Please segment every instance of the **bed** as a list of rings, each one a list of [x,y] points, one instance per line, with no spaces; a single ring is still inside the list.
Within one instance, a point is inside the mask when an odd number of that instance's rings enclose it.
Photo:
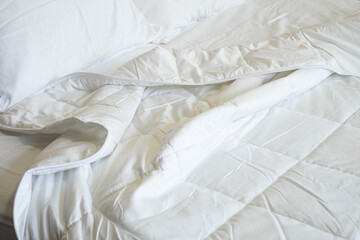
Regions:
[[[0,235],[7,239],[264,239],[360,239],[360,1],[311,0],[183,1],[106,0],[101,3],[102,12],[97,1],[74,1],[10,0],[0,3],[0,144]]]

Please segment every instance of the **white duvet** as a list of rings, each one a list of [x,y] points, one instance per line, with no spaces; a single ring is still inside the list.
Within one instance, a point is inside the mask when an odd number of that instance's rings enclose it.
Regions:
[[[55,134],[37,156],[23,159],[28,166],[17,189],[13,219],[17,236],[21,239],[301,239],[360,239],[360,154],[359,150],[360,130],[360,2],[351,0],[341,1],[320,0],[288,1],[252,0],[223,14],[208,20],[167,45],[159,46],[123,65],[99,69],[94,73],[75,73],[49,85],[44,91],[22,102],[0,116],[1,129],[30,134]]]

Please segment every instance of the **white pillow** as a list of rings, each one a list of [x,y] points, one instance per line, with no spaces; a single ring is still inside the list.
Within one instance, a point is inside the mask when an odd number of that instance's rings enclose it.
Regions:
[[[144,15],[148,19],[150,23],[162,26],[166,28],[169,32],[177,30],[175,29],[183,28],[191,24],[199,21],[214,14],[245,2],[247,0],[133,0],[135,4]]]
[[[147,21],[135,6],[131,0],[3,0],[0,4],[0,112],[4,111],[21,100],[33,94],[38,91],[49,82],[69,73],[80,70],[121,50],[152,41],[155,35],[152,25]]]

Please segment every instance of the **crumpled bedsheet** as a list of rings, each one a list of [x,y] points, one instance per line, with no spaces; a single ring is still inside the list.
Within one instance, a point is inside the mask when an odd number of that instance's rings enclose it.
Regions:
[[[349,0],[347,5],[333,1],[302,1],[314,13],[319,13],[319,5],[329,2],[327,12],[304,22],[287,16],[302,14],[293,12],[298,1],[281,1],[273,6],[272,1],[258,0],[244,4],[245,9],[257,9],[250,22],[259,24],[259,19],[274,18],[262,33],[243,28],[229,29],[235,33],[222,39],[211,38],[200,45],[194,41],[188,47],[187,35],[169,45],[159,47],[106,74],[75,73],[49,85],[44,91],[24,101],[0,116],[1,129],[30,134],[55,134],[59,136],[33,159],[18,188],[14,205],[14,224],[19,239],[279,239],[360,239],[359,181],[360,95],[360,57],[359,2]],[[266,15],[270,6],[278,7],[276,12],[282,17]],[[249,39],[237,37],[241,31],[250,35]],[[282,31],[280,35],[272,28],[277,27]],[[267,39],[259,40],[267,34]]]

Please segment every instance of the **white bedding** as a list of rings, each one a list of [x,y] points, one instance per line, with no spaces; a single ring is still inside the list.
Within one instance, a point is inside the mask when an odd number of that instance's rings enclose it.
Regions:
[[[359,142],[360,136],[360,2],[350,0],[343,1],[319,0],[289,1],[253,0],[208,20],[166,45],[161,45],[126,63],[113,59],[110,63],[93,69],[91,73],[75,73],[50,84],[41,92],[0,115],[1,128],[7,131],[1,133],[1,179],[2,191],[0,201],[2,222],[13,220],[17,236],[21,239],[330,239],[360,239],[360,181]],[[14,206],[11,202],[19,179]],[[10,148],[20,150],[10,153]],[[8,210],[13,207],[13,217]]]
[[[100,2],[95,0],[65,0],[61,1],[51,0],[1,0],[0,5],[0,50],[0,112],[3,112],[17,103],[42,89],[48,83],[74,71],[80,71],[89,66],[105,59],[120,51],[146,44],[155,39],[158,33],[139,11],[131,0],[104,0]]]

